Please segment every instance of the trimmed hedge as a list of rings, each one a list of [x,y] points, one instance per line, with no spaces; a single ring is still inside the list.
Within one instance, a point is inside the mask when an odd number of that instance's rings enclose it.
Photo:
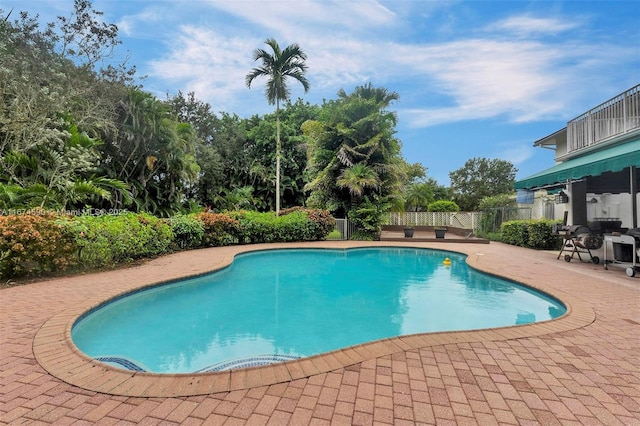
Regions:
[[[203,221],[199,220],[193,215],[179,215],[173,217],[169,220],[174,236],[174,245],[176,249],[187,249],[200,247],[202,246],[205,233],[205,228]]]
[[[327,211],[302,208],[287,209],[277,218],[274,213],[262,213],[245,211],[226,213],[204,213],[176,216],[169,219],[160,219],[148,214],[125,213],[120,215],[84,216],[69,216],[50,213],[0,216],[0,276],[4,279],[23,276],[36,276],[54,273],[73,267],[77,270],[108,267],[142,258],[152,257],[178,250],[235,244],[323,240],[335,228],[335,220]]]
[[[446,200],[439,200],[434,202],[433,202],[428,205],[428,211],[433,212],[457,212],[461,209],[455,202]]]
[[[303,241],[323,240],[335,225],[335,220],[328,213],[300,208],[285,210],[279,217],[272,213],[262,213],[251,211],[243,211],[232,213],[233,217],[239,221],[237,238],[239,244]]]
[[[501,234],[500,240],[505,243],[518,246],[536,249],[545,250],[558,249],[561,243],[560,239],[552,233],[552,227],[558,221],[550,220],[516,220],[502,223],[500,230]]]
[[[313,209],[302,207],[294,207],[282,210],[281,209],[280,216],[291,214],[290,213],[298,211],[303,212],[306,216],[315,226],[310,225],[313,229],[314,227],[312,240],[323,240],[327,238],[328,234],[334,230],[336,225],[336,221],[328,210]]]
[[[80,216],[71,219],[67,226],[75,231],[75,244],[78,250],[78,261],[83,265],[91,268],[100,267],[111,267],[117,264],[147,257],[152,257],[172,251],[174,240],[174,235],[168,221],[143,213],[127,213],[122,215]]]
[[[208,247],[229,245],[238,241],[239,223],[237,219],[232,217],[228,214],[220,213],[203,212],[196,215],[195,219],[202,223],[204,231],[203,240],[203,245]]]
[[[5,279],[16,276],[27,275],[36,276],[59,271],[63,271],[76,263],[74,256],[75,247],[73,235],[56,214],[43,212],[42,214],[28,214],[22,215],[0,216],[0,269],[0,276]]]

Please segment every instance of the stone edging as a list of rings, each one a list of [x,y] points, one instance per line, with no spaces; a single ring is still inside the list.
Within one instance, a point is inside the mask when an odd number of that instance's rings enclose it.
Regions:
[[[121,370],[91,359],[76,348],[71,339],[71,328],[80,316],[89,310],[114,297],[105,295],[99,300],[70,308],[51,318],[37,332],[33,342],[33,350],[36,360],[50,374],[69,384],[85,389],[107,394],[142,397],[172,397],[200,395],[259,387],[290,381],[332,371],[365,361],[401,352],[439,345],[506,340],[532,337],[571,330],[587,326],[595,320],[595,313],[589,305],[578,298],[557,290],[525,282],[503,271],[499,274],[489,270],[462,247],[457,251],[467,255],[467,262],[470,266],[485,272],[506,278],[544,292],[560,300],[567,308],[566,314],[557,319],[524,325],[479,330],[430,333],[388,338],[293,361],[239,370],[194,374],[161,374]],[[339,242],[334,244],[321,244],[322,248],[343,248],[393,246],[399,244],[383,244]],[[310,244],[292,245],[276,245],[266,247],[238,246],[234,255],[258,249],[292,247],[308,248],[319,246]],[[233,260],[233,256],[225,256],[223,263],[218,269],[228,266]],[[149,286],[132,284],[131,288],[123,293]],[[414,245],[412,247],[445,249],[441,247]]]

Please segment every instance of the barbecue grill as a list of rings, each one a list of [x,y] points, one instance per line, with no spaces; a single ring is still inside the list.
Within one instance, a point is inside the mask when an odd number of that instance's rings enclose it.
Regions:
[[[560,252],[557,257],[559,260],[563,253],[568,252],[564,256],[564,261],[570,262],[576,254],[581,262],[583,260],[581,254],[588,254],[591,262],[598,265],[600,258],[591,254],[591,250],[600,249],[603,244],[603,240],[602,236],[591,231],[589,227],[582,225],[565,225],[555,224],[552,229],[553,233],[563,238],[563,244]]]
[[[616,266],[626,268],[626,274],[630,277],[636,276],[636,272],[640,272],[640,267],[638,261],[638,257],[640,254],[640,228],[629,229],[625,235],[618,232],[605,236],[605,240],[611,243],[613,250],[613,260],[608,260],[607,253],[607,245],[605,245],[605,260],[604,264],[605,270],[608,269],[608,265]]]

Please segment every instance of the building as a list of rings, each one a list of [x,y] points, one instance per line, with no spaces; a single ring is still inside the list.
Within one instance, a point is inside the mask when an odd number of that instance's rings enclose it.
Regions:
[[[639,84],[569,121],[566,127],[535,142],[533,146],[555,150],[556,165],[519,181],[515,184],[519,201],[527,201],[534,204],[534,216],[562,220],[566,217],[568,225],[586,225],[603,232],[617,228],[638,228],[640,174],[636,171],[640,166],[640,88]]]

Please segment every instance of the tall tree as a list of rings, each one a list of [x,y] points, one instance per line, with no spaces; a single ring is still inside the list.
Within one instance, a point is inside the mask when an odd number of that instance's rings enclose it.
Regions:
[[[505,160],[481,158],[472,158],[466,162],[463,167],[449,173],[452,186],[454,200],[460,207],[463,211],[473,211],[478,209],[480,200],[486,197],[513,192],[513,187],[517,170],[511,162]]]
[[[236,161],[243,159],[243,155],[233,155],[229,158],[223,157],[224,147],[228,145],[241,150],[243,145],[235,140],[229,144],[225,144],[225,138],[232,138],[237,132],[235,128],[240,119],[223,113],[222,118],[218,118],[213,112],[210,104],[198,100],[194,92],[190,92],[185,96],[181,91],[174,96],[166,100],[168,104],[180,122],[190,123],[196,135],[194,142],[194,154],[200,169],[198,176],[198,184],[189,186],[188,197],[194,199],[201,205],[218,210],[223,208],[216,205],[225,189],[233,179],[234,157]],[[228,123],[232,123],[234,128],[229,127]]]
[[[306,93],[311,86],[305,76],[307,68],[305,61],[308,57],[297,44],[288,45],[283,51],[274,38],[269,38],[264,42],[271,48],[272,54],[263,49],[255,49],[254,54],[254,61],[260,60],[262,65],[253,69],[247,75],[245,80],[247,87],[251,88],[251,84],[255,78],[263,76],[268,78],[265,93],[267,100],[270,105],[276,104],[276,215],[279,215],[280,207],[280,154],[281,148],[279,110],[280,102],[290,99],[290,90],[287,85],[287,79],[292,78],[301,83]]]
[[[94,65],[105,58],[118,43],[116,26],[101,23],[101,12],[94,11],[89,0],[75,0],[71,18],[59,17],[57,23],[51,23],[41,30],[36,17],[32,17],[26,12],[21,12],[14,22],[9,22],[10,12],[0,11],[3,19],[0,23],[0,88],[4,102],[0,117],[0,189],[6,207],[10,203],[22,207],[69,208],[97,203],[112,207],[118,198],[122,202],[129,200],[126,183],[98,175],[100,138],[96,129],[112,127],[110,123],[115,115],[115,98],[131,74],[123,74],[111,67],[108,72],[95,72]]]
[[[280,203],[281,208],[304,205],[306,201],[304,187],[307,182],[305,170],[307,166],[306,141],[301,130],[302,124],[308,120],[316,120],[319,115],[320,107],[316,105],[311,105],[299,99],[294,103],[288,102],[281,106],[280,113],[281,162]],[[275,207],[275,191],[273,167],[275,160],[276,134],[277,123],[275,113],[265,115],[252,121],[247,127],[248,150],[246,154],[251,160],[250,172],[252,179],[251,184],[255,187],[254,196],[261,201],[259,209],[273,211]]]
[[[181,209],[186,200],[186,195],[189,186],[196,182],[200,170],[194,155],[194,147],[195,133],[190,124],[178,122],[169,105],[159,100],[149,93],[136,89],[131,89],[126,97],[119,104],[119,114],[116,131],[103,135],[104,144],[100,146],[105,174],[124,181],[131,185],[137,209],[150,212],[154,214],[167,216]]]
[[[382,213],[394,203],[394,197],[398,197],[405,182],[408,167],[401,155],[401,145],[395,134],[396,114],[387,110],[390,104],[398,98],[398,93],[367,85],[356,87],[353,93],[348,94],[342,90],[338,92],[339,99],[325,103],[319,120],[306,122],[302,129],[308,141],[308,170],[310,181],[306,188],[309,192],[308,205],[326,208],[339,217],[344,215],[352,219],[358,218],[363,227],[362,232],[375,234]]]

